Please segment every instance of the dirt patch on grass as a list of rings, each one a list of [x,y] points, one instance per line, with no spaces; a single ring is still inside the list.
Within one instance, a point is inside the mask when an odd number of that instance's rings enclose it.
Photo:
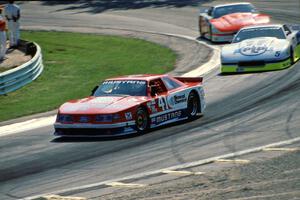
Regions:
[[[14,68],[19,66],[27,62],[31,59],[31,56],[26,54],[20,50],[16,49],[9,49],[8,48],[7,53],[3,61],[0,61],[0,73]]]

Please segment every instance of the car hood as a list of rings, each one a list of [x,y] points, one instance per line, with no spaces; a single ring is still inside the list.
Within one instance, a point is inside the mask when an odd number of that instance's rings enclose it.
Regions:
[[[224,62],[243,61],[250,61],[254,59],[257,60],[266,60],[264,61],[273,60],[281,60],[288,57],[287,52],[289,48],[289,42],[284,39],[279,39],[271,37],[264,37],[260,38],[256,38],[245,40],[241,42],[228,45],[223,47],[221,55],[223,64]]]
[[[243,27],[251,25],[264,24],[268,23],[270,22],[270,18],[269,16],[264,14],[250,13],[233,13],[231,14],[225,15],[219,18],[210,20],[211,24],[217,29],[222,32],[236,32]]]
[[[231,63],[239,61],[251,61],[256,60],[273,61],[280,60],[284,59],[288,57],[288,53],[289,45],[288,41],[284,39],[279,39],[271,37],[262,37],[260,38],[255,38],[232,44],[224,46],[222,49],[221,57],[222,63]]]
[[[93,97],[88,97],[83,99],[77,100],[73,100],[63,104],[59,109],[59,113],[64,114],[110,114],[126,110],[130,108],[140,104],[146,101],[148,97],[144,97],[122,96],[107,96],[95,97],[91,96]]]

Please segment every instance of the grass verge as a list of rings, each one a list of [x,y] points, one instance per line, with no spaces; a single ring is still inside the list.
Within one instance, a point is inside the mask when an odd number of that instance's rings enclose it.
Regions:
[[[30,31],[24,31],[22,34],[22,39],[34,41],[40,45],[42,49],[44,65],[44,70],[41,76],[36,80],[30,84],[14,92],[10,93],[6,96],[0,96],[0,122],[18,117],[51,110],[55,109],[61,104],[67,100],[81,98],[90,94],[92,88],[106,78],[111,77],[129,74],[152,73],[164,73],[171,70],[175,64],[176,54],[169,49],[153,43],[137,39],[89,34],[58,32]]]

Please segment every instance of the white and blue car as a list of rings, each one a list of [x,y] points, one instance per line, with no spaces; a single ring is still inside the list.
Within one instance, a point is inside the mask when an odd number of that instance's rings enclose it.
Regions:
[[[221,53],[221,73],[251,72],[285,69],[290,66],[300,58],[300,31],[295,31],[284,24],[270,24],[266,25],[252,26],[243,28],[236,34],[231,44],[223,47]]]

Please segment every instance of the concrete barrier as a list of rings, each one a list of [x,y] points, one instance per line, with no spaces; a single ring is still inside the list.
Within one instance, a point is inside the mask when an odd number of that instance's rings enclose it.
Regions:
[[[35,47],[36,51],[32,59],[29,61],[16,68],[0,73],[0,95],[3,95],[16,90],[30,83],[34,80],[42,73],[43,69],[42,56],[41,49],[39,45],[35,43],[33,43]]]

